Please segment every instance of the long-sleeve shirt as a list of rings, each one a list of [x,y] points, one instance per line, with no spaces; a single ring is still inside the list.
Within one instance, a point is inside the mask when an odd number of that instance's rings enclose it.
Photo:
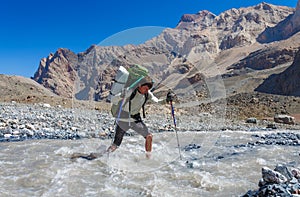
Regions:
[[[131,106],[130,115],[135,115],[139,113],[145,101],[146,97],[144,94],[139,93],[139,91],[136,91],[134,98],[132,98],[131,102]],[[131,90],[127,92],[125,96],[125,100],[124,104],[122,108],[122,111],[129,113],[129,100],[131,95],[133,91],[132,92]],[[149,89],[148,94],[148,100],[150,100],[155,103],[161,103],[161,104],[165,103],[165,99],[158,99]],[[117,104],[121,99],[121,93],[117,95],[112,99],[112,103]],[[128,117],[128,119],[125,119],[123,118],[119,120],[126,121],[134,121],[134,119]]]

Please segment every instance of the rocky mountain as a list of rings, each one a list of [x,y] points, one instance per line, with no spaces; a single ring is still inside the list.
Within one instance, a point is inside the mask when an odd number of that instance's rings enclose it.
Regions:
[[[260,42],[265,43],[269,43],[274,41],[286,39],[298,32],[299,32],[300,28],[300,1],[298,1],[295,13],[292,14],[287,17],[287,18],[276,25],[272,27],[268,27],[265,31],[261,33],[257,39]]]
[[[46,107],[51,106],[67,108],[92,109],[103,110],[110,111],[110,103],[86,101],[70,99],[63,97],[59,96],[35,81],[31,79],[20,76],[12,76],[4,75],[0,74],[0,102],[8,103],[13,102],[28,104],[38,105]]]
[[[293,64],[284,71],[284,72],[277,74],[272,75],[265,80],[256,90],[262,92],[276,94],[294,96],[300,96],[300,50],[299,50],[294,60]]]
[[[107,96],[117,68],[121,65],[126,66],[133,64],[141,64],[148,68],[153,79],[160,85],[156,91],[163,91],[169,88],[174,89],[178,95],[186,97],[185,99],[197,97],[202,98],[217,98],[236,93],[254,91],[256,87],[272,74],[278,74],[290,66],[300,45],[299,20],[299,14],[300,10],[299,1],[296,9],[282,6],[277,6],[265,3],[261,3],[251,7],[228,10],[217,16],[209,11],[201,11],[195,14],[184,14],[175,28],[167,28],[159,35],[141,45],[128,45],[119,47],[115,46],[107,47],[93,45],[87,51],[77,54],[67,49],[59,49],[55,54],[51,54],[46,58],[42,59],[33,79],[55,93],[65,97],[92,100],[104,100]]]
[[[66,49],[60,49],[54,54],[50,54],[47,58],[43,58],[40,62],[39,67],[34,76],[33,79],[58,95],[67,95],[71,96],[73,93],[73,85],[75,81],[76,73],[75,68],[78,62],[78,56],[70,50]]]
[[[9,102],[14,101],[18,102],[33,103],[38,102],[42,100],[47,97],[50,98],[58,98],[58,96],[38,83],[30,79],[24,77],[18,76],[12,76],[0,75],[0,92],[1,96],[0,101],[3,102]]]

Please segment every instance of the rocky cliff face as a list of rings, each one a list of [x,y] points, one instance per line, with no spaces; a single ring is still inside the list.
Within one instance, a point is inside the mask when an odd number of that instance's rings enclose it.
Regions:
[[[293,64],[289,67],[283,72],[279,74],[275,75],[271,75],[268,79],[266,79],[264,83],[259,86],[256,90],[262,92],[274,94],[286,95],[293,96],[300,96],[300,50],[299,50],[294,60]]]
[[[287,62],[291,62],[295,54],[295,48],[300,45],[299,41],[291,43],[285,42],[283,47],[273,47],[273,43],[261,45],[257,41],[257,37],[268,27],[274,27],[288,17],[293,19],[293,24],[297,26],[296,19],[299,14],[299,2],[296,11],[292,8],[262,3],[252,7],[228,10],[217,16],[207,11],[202,11],[196,14],[184,14],[175,29],[166,29],[159,35],[143,44],[137,46],[129,45],[121,47],[114,46],[110,47],[93,46],[83,53],[75,54],[67,49],[59,49],[55,54],[41,60],[40,65],[33,79],[57,94],[67,97],[75,97],[79,99],[89,99],[96,100],[105,99],[111,86],[116,69],[121,65],[126,66],[133,64],[141,64],[148,68],[152,77],[155,81],[173,88],[183,89],[191,85],[195,87],[195,80],[205,83],[205,79],[229,72],[226,68],[238,69],[248,67],[259,70],[268,69]],[[296,33],[296,27],[292,32]],[[202,83],[197,87],[203,87]]]
[[[275,26],[266,28],[266,30],[260,34],[257,40],[262,43],[268,43],[281,40],[286,39],[298,32],[299,32],[300,28],[300,1],[298,1],[295,13],[292,14],[287,17],[287,18],[276,25]]]
[[[298,50],[297,47],[299,46],[300,42],[297,42],[289,44],[287,43],[283,45],[283,47],[276,45],[263,48],[261,48],[255,51],[250,53],[248,56],[233,64],[227,68],[228,70],[233,69],[245,69],[249,68],[255,70],[263,70],[273,68],[279,65],[285,64],[291,62],[293,62],[295,55]],[[300,38],[299,34],[296,38]],[[286,46],[290,46],[291,47],[286,47]]]
[[[33,79],[58,95],[67,97],[71,97],[73,93],[73,85],[75,80],[76,74],[75,68],[78,62],[78,56],[70,50],[66,49],[58,49],[55,54],[50,54],[47,58],[43,58],[40,62],[39,67],[37,71],[34,75]]]
[[[178,25],[176,29],[187,29],[192,32],[193,35],[197,37],[196,35],[204,35],[209,32],[210,37],[215,39],[213,41],[217,42],[217,47],[222,50],[234,47],[248,45],[256,42],[256,38],[266,27],[275,25],[286,18],[289,15],[293,13],[294,9],[280,6],[276,6],[264,3],[262,3],[255,6],[246,8],[235,9],[231,9],[221,13],[218,17],[207,11],[198,12],[200,13],[193,15],[184,15]]]

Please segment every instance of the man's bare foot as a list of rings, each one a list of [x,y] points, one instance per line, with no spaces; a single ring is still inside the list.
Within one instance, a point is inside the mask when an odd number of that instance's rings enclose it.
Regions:
[[[151,152],[146,152],[146,158],[149,159],[151,158]]]
[[[113,144],[107,149],[107,152],[111,153],[109,152],[113,152],[119,147],[114,144]]]

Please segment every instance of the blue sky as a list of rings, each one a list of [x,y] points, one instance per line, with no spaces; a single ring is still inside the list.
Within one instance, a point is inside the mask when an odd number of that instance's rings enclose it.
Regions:
[[[149,1],[137,0],[86,0],[82,1],[72,0],[53,0],[49,1],[37,0],[10,0],[1,2],[0,11],[0,74],[15,75],[19,75],[27,77],[32,77],[37,69],[41,58],[47,57],[50,52],[54,52],[59,48],[68,48],[76,53],[84,51],[93,44],[104,44],[123,45],[125,40],[131,43],[137,44],[143,40],[152,37],[166,27],[174,28],[177,24],[183,14],[192,14],[202,10],[208,10],[217,15],[222,12],[231,8],[236,8],[252,6],[262,2],[257,0],[153,0]],[[149,31],[143,32],[140,37],[134,35],[133,40],[128,37],[120,40],[116,39],[113,35],[128,31],[128,29],[134,28],[138,29],[145,26],[158,27],[156,28],[149,28]],[[265,0],[265,2],[292,7],[296,6],[298,0]],[[115,40],[115,44],[110,42]]]

